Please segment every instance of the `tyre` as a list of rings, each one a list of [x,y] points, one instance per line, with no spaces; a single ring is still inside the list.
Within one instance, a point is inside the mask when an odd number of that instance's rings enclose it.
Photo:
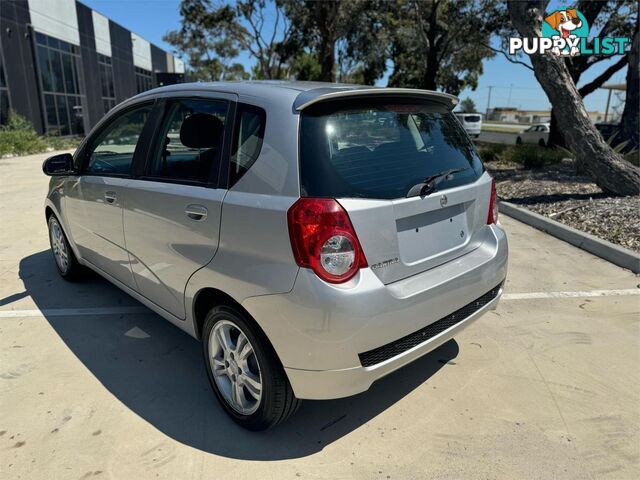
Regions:
[[[284,421],[297,411],[301,402],[295,397],[282,366],[273,348],[265,336],[250,317],[239,309],[231,306],[217,306],[212,309],[206,317],[202,337],[202,346],[205,366],[210,383],[222,407],[233,420],[244,428],[255,431],[268,429]]]
[[[516,140],[516,145],[520,145],[522,144],[522,140],[521,137],[517,137]]]
[[[67,238],[56,216],[52,214],[48,220],[49,237],[51,249],[59,274],[67,281],[75,281],[81,278],[83,267],[78,263],[77,259],[70,246]]]
[[[544,139],[539,139],[538,145],[541,147],[545,147],[546,145]]]

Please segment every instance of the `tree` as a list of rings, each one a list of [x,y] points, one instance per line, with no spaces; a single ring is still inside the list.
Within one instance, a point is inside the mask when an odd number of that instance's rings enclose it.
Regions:
[[[372,85],[383,76],[387,69],[388,60],[391,56],[391,41],[393,29],[393,19],[397,17],[395,10],[395,3],[384,0],[362,0],[355,2],[344,2],[347,6],[345,13],[348,20],[345,25],[344,38],[338,44],[339,81],[347,81],[351,80],[355,83]]]
[[[466,87],[475,88],[483,70],[482,61],[495,55],[493,51],[482,45],[488,44],[492,34],[498,5],[497,0],[463,0],[455,2],[440,0],[397,0],[388,4],[391,9],[389,27],[391,38],[391,59],[393,63],[393,71],[389,80],[389,86],[402,86],[434,90],[440,88],[449,93],[457,94]]]
[[[227,6],[211,11],[208,0],[183,0],[180,5],[181,29],[169,32],[162,38],[168,43],[175,47],[177,51],[187,57],[191,76],[198,80],[210,81],[239,79],[248,76],[241,64],[231,62],[238,54],[238,42],[233,38],[226,35],[226,28],[235,20],[235,13],[231,7]]]
[[[586,41],[591,51],[594,41],[607,37],[632,37],[634,28],[638,18],[638,6],[636,0],[606,0],[602,1],[580,0],[575,8],[583,14],[590,28],[591,37]],[[566,57],[564,61],[575,84],[578,85],[581,78],[588,70],[613,56],[590,54],[582,54],[575,57]],[[618,59],[592,80],[578,88],[578,93],[584,98],[603,86],[613,75],[628,65],[628,54],[618,55]],[[552,107],[549,144],[565,146],[562,130],[558,128],[555,111]]]
[[[320,70],[316,80],[330,82],[335,82],[336,74],[336,44],[344,35],[348,19],[346,13],[349,8],[349,2],[343,2],[336,0],[280,0],[283,9],[291,23],[293,32],[286,47],[288,52],[294,52],[302,47],[307,47],[315,54]]]
[[[389,67],[394,67],[388,85],[432,89],[440,88],[455,94],[467,86],[474,88],[482,71],[482,60],[493,55],[491,50],[474,46],[477,40],[488,41],[497,19],[499,0],[466,0],[455,2],[443,0],[360,0],[356,2],[337,1],[281,0],[295,32],[290,39],[295,49],[302,45],[316,53],[321,69],[319,80],[334,81],[337,75],[340,81],[374,84]]]
[[[640,30],[638,17],[636,17],[636,25],[633,37],[631,49],[628,54],[628,62],[629,66],[626,78],[626,96],[625,105],[621,120],[621,140],[629,140],[632,148],[640,148],[640,123],[639,119],[640,91]]]
[[[264,0],[237,0],[235,9],[237,14],[237,20],[228,33],[236,38],[242,49],[250,53],[257,61],[257,70],[260,79],[283,79],[289,77],[289,69],[286,63],[287,58],[283,53],[283,47],[288,42],[291,35],[291,24],[287,18],[280,2]],[[271,30],[264,25],[266,20],[265,13],[268,3],[275,11],[275,17],[274,24]],[[247,24],[249,28],[244,28],[243,23]]]
[[[474,102],[471,98],[468,97],[463,100],[459,103],[461,113],[473,113],[477,112],[476,106]]]
[[[225,79],[244,78],[248,77],[240,63],[230,63],[231,59],[236,58],[240,51],[247,51],[257,62],[253,70],[255,78],[266,79],[276,79],[287,78],[289,74],[289,67],[283,54],[283,45],[287,43],[291,32],[289,23],[279,2],[264,0],[237,0],[234,5],[222,4],[213,4],[211,0],[181,0],[180,13],[182,18],[180,30],[170,32],[165,36],[165,40],[176,47],[178,51],[187,55],[195,76],[206,79]],[[274,11],[275,17],[273,24],[267,24],[265,14],[268,7]]]
[[[603,189],[619,195],[630,195],[640,193],[640,169],[625,161],[605,143],[587,115],[583,101],[564,61],[551,54],[531,54],[530,58],[536,77],[556,111],[558,124],[563,131],[569,147],[575,155],[579,166]],[[521,2],[514,0],[508,0],[508,9],[511,21],[522,37],[540,37],[543,18],[548,0],[540,0],[529,2]]]
[[[302,50],[293,58],[289,60],[291,74],[294,79],[304,81],[319,81],[321,77],[321,68],[316,55],[306,50]]]

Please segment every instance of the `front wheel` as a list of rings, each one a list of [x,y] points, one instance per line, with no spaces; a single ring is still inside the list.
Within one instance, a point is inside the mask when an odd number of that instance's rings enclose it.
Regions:
[[[243,311],[231,306],[219,306],[212,309],[206,317],[202,339],[202,343],[205,365],[210,383],[221,405],[226,412],[236,423],[250,430],[265,430],[282,422],[295,413],[301,402],[295,397],[282,366],[272,346],[254,322]]]
[[[82,267],[78,262],[70,246],[65,234],[56,217],[52,214],[48,220],[49,239],[51,248],[58,271],[65,280],[72,281],[76,280],[81,277]]]
[[[521,137],[517,137],[516,140],[516,145],[520,145],[522,144],[522,140]]]

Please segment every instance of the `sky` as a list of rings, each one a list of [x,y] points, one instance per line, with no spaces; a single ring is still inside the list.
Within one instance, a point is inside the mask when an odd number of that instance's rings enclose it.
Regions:
[[[510,106],[525,109],[545,110],[551,108],[546,95],[540,87],[531,70],[520,65],[512,64],[500,54],[483,62],[483,72],[476,91],[468,89],[460,93],[460,99],[471,97],[480,112],[486,112],[490,86],[492,87],[490,108]],[[80,1],[167,51],[173,51],[172,47],[161,39],[167,31],[180,28],[179,0],[82,0]],[[604,112],[608,94],[606,90],[600,89],[585,98],[586,110]],[[579,86],[593,79],[610,65],[610,61],[602,61],[587,72],[581,80]],[[626,75],[626,67],[613,76],[607,83],[625,83]],[[552,0],[549,8],[553,9],[571,5],[575,2],[565,0]],[[254,62],[248,55],[244,54],[238,58],[248,72]],[[619,107],[622,100],[612,95],[612,108]],[[377,83],[381,86],[386,85],[386,76]]]

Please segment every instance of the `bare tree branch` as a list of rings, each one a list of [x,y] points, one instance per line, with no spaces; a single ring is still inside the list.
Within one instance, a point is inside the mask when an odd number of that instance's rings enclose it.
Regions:
[[[513,58],[504,51],[501,49],[497,49],[488,44],[482,43],[481,44],[481,45],[488,49],[501,54],[510,62],[512,63],[521,65],[527,68],[532,71],[534,70],[533,67],[519,60],[517,60]]]
[[[578,90],[579,93],[583,98],[599,88],[617,72],[626,66],[628,62],[628,56],[624,54],[618,61],[607,68],[606,70],[593,80],[580,88]]]

